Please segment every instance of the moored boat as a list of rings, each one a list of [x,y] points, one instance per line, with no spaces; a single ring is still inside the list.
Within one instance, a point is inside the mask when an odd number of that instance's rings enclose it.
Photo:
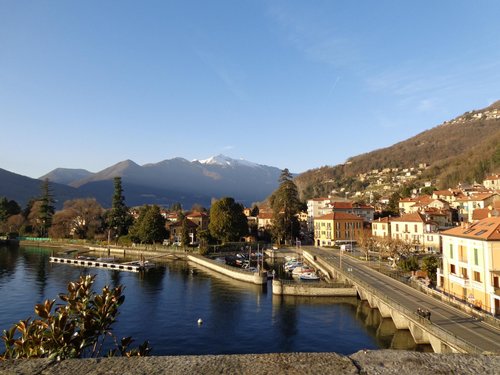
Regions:
[[[307,272],[303,273],[299,276],[301,280],[306,281],[320,280],[320,277],[314,272]]]

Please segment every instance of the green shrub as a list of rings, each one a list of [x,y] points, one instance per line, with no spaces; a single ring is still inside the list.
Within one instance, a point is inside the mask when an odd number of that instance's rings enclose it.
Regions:
[[[69,358],[100,357],[107,337],[114,339],[114,348],[108,351],[107,356],[123,355],[128,357],[147,355],[151,349],[147,341],[135,349],[129,350],[129,346],[133,341],[130,337],[124,338],[119,343],[111,331],[111,327],[115,322],[118,315],[118,309],[124,301],[123,289],[121,285],[114,288],[104,287],[101,294],[97,294],[91,289],[96,276],[81,276],[79,280],[68,284],[68,293],[59,295],[60,300],[64,303],[58,305],[53,309],[56,300],[47,300],[43,303],[35,305],[35,312],[39,318],[22,320],[15,324],[8,330],[4,330],[2,338],[5,344],[6,350],[0,357],[1,359],[40,358],[44,357],[60,360]]]

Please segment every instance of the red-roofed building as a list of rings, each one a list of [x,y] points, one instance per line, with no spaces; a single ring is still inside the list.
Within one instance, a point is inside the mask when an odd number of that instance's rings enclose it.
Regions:
[[[500,201],[500,195],[496,193],[490,193],[480,193],[458,199],[457,200],[460,218],[464,221],[473,222],[473,214],[474,210],[479,209],[483,209]]]
[[[348,213],[363,218],[364,222],[370,223],[373,221],[375,209],[373,206],[361,204],[355,202],[347,201],[336,201],[334,202],[330,202],[328,205],[332,212],[336,213]]]
[[[391,237],[397,239],[411,243],[416,251],[439,252],[440,250],[440,238],[437,223],[429,220],[422,214],[417,212],[404,215],[400,217],[391,219],[390,224]]]
[[[260,211],[257,217],[257,225],[259,230],[266,229],[270,229],[272,225],[273,213],[261,212]]]
[[[194,212],[187,215],[186,214],[186,218],[197,224],[198,228],[199,229],[204,230],[208,229],[209,220],[209,216],[207,213],[203,212]]]
[[[458,227],[442,232],[443,252],[443,260],[442,267],[438,271],[438,288],[495,315],[500,315],[500,217],[489,217],[472,224],[465,223]]]
[[[336,241],[348,241],[357,242],[362,235],[363,229],[363,218],[349,213],[339,212],[334,212],[315,218],[314,221],[314,242],[316,246],[334,246]]]

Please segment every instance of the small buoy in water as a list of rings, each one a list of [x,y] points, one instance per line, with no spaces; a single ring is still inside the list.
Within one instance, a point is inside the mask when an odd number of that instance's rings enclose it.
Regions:
[[[203,324],[203,321],[200,317],[197,322],[199,326],[200,325]]]

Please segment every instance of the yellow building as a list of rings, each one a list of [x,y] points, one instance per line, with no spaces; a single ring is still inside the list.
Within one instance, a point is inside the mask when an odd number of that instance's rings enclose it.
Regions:
[[[467,224],[442,232],[443,252],[442,268],[438,272],[438,288],[445,292],[453,295],[486,311],[496,315],[500,315],[500,217],[490,217],[471,224]]]
[[[363,218],[349,213],[335,212],[318,217],[314,219],[314,241],[317,246],[333,246],[336,241],[351,241],[356,242],[362,236],[363,228]]]

